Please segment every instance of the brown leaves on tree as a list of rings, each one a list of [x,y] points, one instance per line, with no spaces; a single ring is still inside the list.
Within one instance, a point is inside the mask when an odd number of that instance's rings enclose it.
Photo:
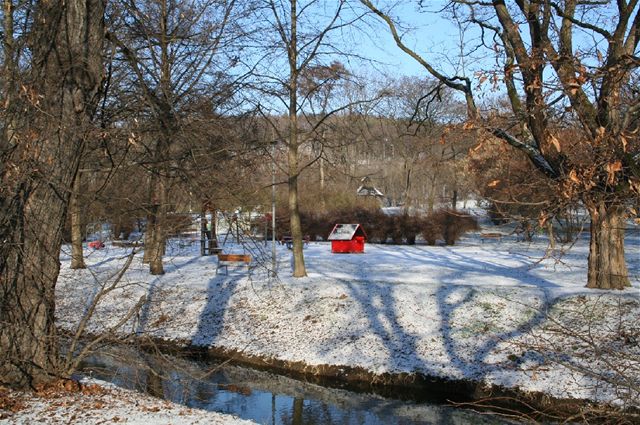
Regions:
[[[560,142],[555,136],[551,135],[550,135],[549,139],[551,143],[554,147],[558,153],[562,151],[561,147]]]
[[[620,172],[623,168],[622,164],[620,160],[618,160],[611,163],[607,164],[606,169],[608,174],[607,183],[612,186],[615,182],[616,178],[616,173]]]

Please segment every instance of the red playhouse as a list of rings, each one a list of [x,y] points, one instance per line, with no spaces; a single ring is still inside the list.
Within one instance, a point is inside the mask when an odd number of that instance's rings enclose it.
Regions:
[[[366,238],[366,234],[360,224],[336,224],[333,229],[328,238],[331,244],[332,253],[364,253],[364,249]]]

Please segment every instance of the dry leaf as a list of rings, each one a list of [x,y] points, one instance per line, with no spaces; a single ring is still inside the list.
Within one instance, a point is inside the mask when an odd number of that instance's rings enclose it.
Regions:
[[[640,194],[640,179],[629,178],[629,183],[630,185],[632,190],[639,194]]]
[[[560,143],[558,139],[552,135],[550,135],[550,140],[557,152],[561,152],[561,147]]]
[[[608,173],[608,177],[607,181],[609,185],[613,184],[615,180],[615,173],[622,170],[622,164],[619,160],[612,163],[607,164],[606,168]]]
[[[491,182],[486,186],[489,187],[493,187],[497,186],[500,182],[500,180],[495,180]]]
[[[576,169],[572,169],[569,174],[569,179],[574,182],[576,183],[580,183],[580,179],[579,179],[575,170]]]

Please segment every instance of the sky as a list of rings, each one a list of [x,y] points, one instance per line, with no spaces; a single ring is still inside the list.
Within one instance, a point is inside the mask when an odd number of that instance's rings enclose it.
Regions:
[[[405,25],[402,38],[406,45],[437,65],[438,69],[451,73],[460,66],[458,50],[460,35],[457,25],[451,20],[441,14],[434,13],[445,3],[441,0],[429,0],[426,10],[419,11],[414,2],[406,2],[395,7],[393,11],[394,16]],[[424,68],[397,47],[390,32],[384,23],[378,19],[378,23],[362,37],[361,53],[377,61],[381,62],[380,67],[395,75],[418,76],[424,76],[428,74]],[[469,68],[469,63],[464,65]]]

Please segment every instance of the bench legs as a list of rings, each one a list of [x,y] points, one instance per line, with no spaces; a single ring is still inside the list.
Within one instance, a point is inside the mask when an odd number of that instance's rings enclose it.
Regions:
[[[216,275],[217,275],[220,269],[224,267],[224,274],[227,275],[229,274],[228,269],[229,264],[225,264],[225,263],[221,264],[219,262],[216,268]],[[236,266],[241,267],[246,266],[250,277],[252,272],[252,268],[251,264],[237,262],[239,263],[235,264]]]

